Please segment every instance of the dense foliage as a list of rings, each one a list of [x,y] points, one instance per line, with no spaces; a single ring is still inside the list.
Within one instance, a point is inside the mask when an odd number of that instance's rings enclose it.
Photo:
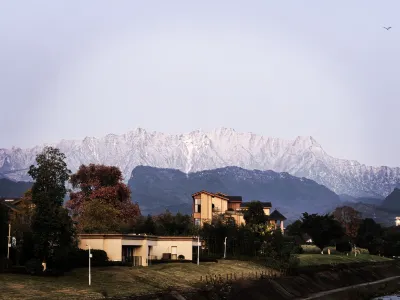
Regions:
[[[8,210],[5,206],[0,204],[0,260],[4,257],[6,256],[7,250],[7,246],[8,226]]]
[[[286,230],[286,235],[293,237],[297,245],[305,244],[308,238],[311,238],[313,243],[322,250],[327,246],[331,246],[336,245],[336,250],[340,252],[350,253],[354,246],[367,249],[370,254],[388,256],[386,257],[400,256],[400,227],[391,227],[385,228],[378,224],[371,218],[361,219],[359,213],[351,208],[343,207],[331,215],[317,215],[319,214],[309,215],[304,213],[302,219],[296,221],[288,226]]]
[[[251,225],[264,224],[267,220],[263,207],[262,203],[259,201],[253,201],[247,204],[247,208],[244,213],[244,218],[246,222],[246,224]]]
[[[342,227],[338,221],[336,221],[332,215],[323,215],[303,213],[301,229],[302,229],[304,233],[308,234],[311,238],[314,244],[322,250],[329,245],[332,240],[339,239],[344,235],[344,231]]]
[[[137,224],[133,228],[134,233],[143,233],[161,236],[190,236],[196,234],[197,232],[192,219],[190,215],[185,215],[178,213],[174,215],[167,210],[166,212],[155,216],[139,217]]]
[[[62,207],[63,201],[67,191],[65,184],[69,177],[70,173],[65,162],[65,155],[55,148],[49,147],[45,147],[43,151],[37,155],[36,161],[37,165],[32,165],[29,170],[28,174],[33,178],[34,182],[31,192],[32,202],[35,206],[31,222],[32,236],[34,247],[34,256],[38,259],[50,264],[59,262],[66,259],[68,255],[76,245],[75,233],[72,221],[66,209]]]
[[[91,233],[97,232],[102,233],[117,232],[124,228],[133,226],[140,215],[140,210],[137,203],[132,203],[129,189],[123,182],[122,173],[117,167],[91,164],[89,166],[81,165],[78,171],[70,177],[70,182],[75,190],[70,193],[70,199],[67,203],[67,207],[71,210],[74,218],[78,224],[78,230],[82,232]]]

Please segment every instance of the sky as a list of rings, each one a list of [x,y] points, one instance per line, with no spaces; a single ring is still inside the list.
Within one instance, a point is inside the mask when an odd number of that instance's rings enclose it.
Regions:
[[[0,16],[0,148],[20,147],[25,148],[66,139],[82,139],[87,136],[100,137],[110,133],[123,134],[138,127],[168,133],[186,133],[199,129],[206,131],[221,127],[292,140],[297,136],[313,136],[322,146],[326,152],[334,157],[357,160],[368,165],[400,166],[400,151],[398,113],[400,109],[400,17],[400,0],[333,0],[281,1],[271,0],[249,1],[186,1],[76,0],[42,1],[1,0]],[[392,30],[386,31],[382,26],[392,26]]]

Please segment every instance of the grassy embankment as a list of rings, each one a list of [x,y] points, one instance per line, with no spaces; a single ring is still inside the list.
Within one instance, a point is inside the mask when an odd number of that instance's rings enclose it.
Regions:
[[[357,249],[361,252],[354,257],[354,253],[349,254],[348,256],[345,254],[337,252],[334,247],[328,247],[324,249],[324,254],[321,254],[319,249],[315,246],[310,246],[306,245],[308,246],[303,246],[304,254],[299,255],[300,261],[300,266],[318,265],[323,264],[341,263],[364,262],[375,262],[386,261],[391,260],[385,257],[377,256],[368,254],[368,250],[364,249]],[[328,248],[330,249],[331,255],[328,255]]]
[[[246,261],[235,261],[230,260],[217,263],[202,263],[198,266],[190,263],[179,264],[179,263],[155,265],[150,267],[139,268],[121,267],[92,268],[92,286],[88,287],[88,272],[86,268],[78,269],[58,278],[28,276],[30,275],[0,274],[0,299],[98,299],[105,295],[111,296],[120,295],[146,294],[163,290],[169,287],[187,288],[192,286],[200,281],[200,276],[215,274],[223,275],[235,273],[239,275],[243,272],[245,274],[267,271],[262,265]],[[321,255],[316,248],[306,247],[305,254],[299,255],[301,266],[321,264],[375,261],[383,261],[389,259],[362,253],[355,258],[353,254],[348,256],[331,251],[331,255]]]

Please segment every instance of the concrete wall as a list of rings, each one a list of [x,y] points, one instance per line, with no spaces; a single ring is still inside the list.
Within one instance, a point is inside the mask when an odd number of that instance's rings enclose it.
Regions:
[[[207,222],[211,220],[212,218],[212,203],[211,198],[213,198],[209,195],[202,193],[201,196],[201,224],[202,226],[204,222]]]
[[[220,213],[224,213],[228,208],[228,201],[224,199],[217,197],[213,197],[212,199],[212,203],[217,210],[218,208],[218,212]]]
[[[176,245],[177,249],[177,259],[179,255],[184,255],[186,260],[192,260],[193,242],[193,238],[189,237],[168,237],[140,236],[112,234],[108,235],[94,234],[92,235],[89,234],[85,235],[80,235],[79,248],[84,249],[88,249],[87,244],[93,249],[104,250],[107,254],[109,260],[116,261],[122,261],[122,246],[134,246],[134,256],[138,256],[142,257],[142,266],[148,266],[148,255],[156,256],[158,260],[161,259],[163,253],[171,253],[171,248]]]
[[[122,238],[114,237],[116,238],[81,238],[79,244],[79,248],[87,250],[89,248],[85,245],[90,245],[91,249],[93,249],[104,250],[107,254],[109,260],[116,261],[121,261],[122,259]]]
[[[177,257],[180,255],[184,255],[186,261],[187,260],[192,260],[193,254],[192,255],[193,249],[193,241],[191,238],[183,239],[176,238],[172,237],[168,239],[163,237],[162,239],[160,238],[157,242],[157,246],[153,246],[153,250],[151,254],[157,256],[157,259],[161,259],[163,253],[171,253],[171,248],[174,246],[178,247],[177,248]]]

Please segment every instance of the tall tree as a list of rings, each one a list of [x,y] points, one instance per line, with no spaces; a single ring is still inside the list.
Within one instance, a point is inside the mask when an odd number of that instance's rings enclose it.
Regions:
[[[361,213],[351,207],[347,206],[342,206],[344,207],[339,207],[334,210],[333,215],[336,220],[341,224],[344,230],[346,235],[349,239],[355,250],[356,250],[356,241],[358,230],[360,226],[361,220]],[[356,255],[357,251],[354,251],[355,256]]]
[[[76,245],[74,230],[72,221],[67,212],[62,206],[65,195],[67,191],[65,185],[70,173],[65,162],[65,155],[56,148],[50,147],[45,147],[41,153],[37,155],[36,160],[37,165],[31,165],[28,174],[33,178],[34,182],[32,189],[32,201],[35,206],[35,210],[32,219],[32,223],[33,239],[36,257],[45,261],[45,262],[56,259],[57,255],[65,255]]]
[[[267,220],[266,215],[265,215],[262,203],[259,201],[253,201],[249,203],[248,202],[247,208],[244,213],[244,218],[246,222],[246,225],[253,225],[264,224]]]
[[[341,238],[344,234],[343,229],[338,221],[336,221],[332,215],[323,215],[303,213],[301,229],[310,236],[316,246],[321,249],[321,253],[323,254],[323,249],[333,240]]]
[[[376,254],[384,252],[382,248],[383,246],[383,240],[382,238],[384,231],[380,224],[377,224],[374,220],[370,218],[365,218],[367,219],[362,220],[359,227],[356,242],[358,246],[364,248],[368,249],[371,254]]]
[[[27,258],[32,258],[33,254],[32,246],[32,242],[30,238],[32,235],[32,230],[31,228],[33,215],[35,210],[33,206],[32,199],[32,191],[28,189],[24,194],[17,206],[18,206],[18,211],[10,211],[11,235],[16,238],[15,259],[17,264],[25,262]],[[31,249],[27,252],[28,247]]]
[[[79,230],[84,231],[88,228],[94,228],[99,225],[95,216],[101,213],[102,208],[104,216],[112,211],[118,214],[111,214],[110,219],[113,215],[114,220],[103,225],[110,224],[109,228],[101,226],[102,230],[109,232],[115,231],[115,220],[119,221],[121,227],[128,225],[134,225],[141,213],[137,203],[132,203],[130,196],[130,190],[123,182],[122,174],[118,167],[91,164],[89,166],[81,165],[78,171],[70,177],[70,181],[75,191],[70,193],[70,199],[67,203],[67,207],[72,211],[74,217],[78,223]],[[97,208],[89,204],[94,201],[100,204]]]
[[[285,231],[285,235],[290,236],[295,238],[295,241],[299,244],[303,244],[305,243],[307,239],[307,235],[303,232],[302,227],[302,221],[300,220],[296,220],[296,221],[286,227]]]
[[[360,226],[361,222],[361,213],[354,209],[354,208],[347,206],[342,206],[344,207],[339,207],[334,210],[333,215],[336,220],[341,224],[345,231],[345,234],[354,242],[357,236],[358,230]]]

